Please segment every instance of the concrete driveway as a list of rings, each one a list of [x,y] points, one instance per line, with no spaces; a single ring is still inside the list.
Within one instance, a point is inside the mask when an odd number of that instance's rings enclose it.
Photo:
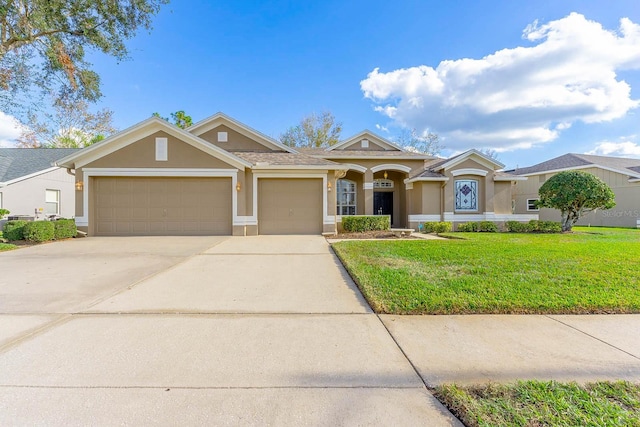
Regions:
[[[38,246],[0,254],[0,370],[0,424],[45,424],[49,425],[92,424],[168,424],[365,425],[369,424],[432,425],[460,425],[435,399],[380,320],[371,311],[323,238],[312,236],[263,236],[240,238],[193,237],[147,238],[88,238]]]

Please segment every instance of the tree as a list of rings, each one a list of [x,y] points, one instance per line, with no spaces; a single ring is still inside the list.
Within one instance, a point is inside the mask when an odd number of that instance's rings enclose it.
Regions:
[[[28,148],[44,147],[49,148],[81,148],[102,140],[106,136],[116,131],[112,124],[113,111],[107,109],[103,109],[95,113],[90,112],[88,102],[83,100],[75,100],[67,98],[54,100],[52,112],[38,113],[33,112],[29,113],[26,123],[22,125],[21,134],[17,139],[19,147]]]
[[[583,216],[596,209],[609,209],[615,206],[615,195],[609,186],[597,177],[592,174],[581,171],[563,171],[550,178],[540,187],[539,192],[540,199],[536,204],[540,207],[547,207],[561,210],[561,221],[562,231],[571,231],[573,225]]]
[[[497,151],[493,149],[489,148],[482,148],[477,151],[494,160],[499,161],[499,155]]]
[[[395,139],[398,144],[409,151],[417,152],[435,156],[437,156],[443,148],[440,143],[439,137],[436,133],[427,132],[421,136],[415,128],[410,130],[404,128]]]
[[[171,122],[177,126],[183,129],[185,129],[189,127],[193,124],[192,117],[186,114],[182,109],[178,111],[170,114],[172,120],[168,119],[170,118],[163,117],[157,112],[153,112],[152,116],[158,117],[166,121]]]
[[[331,112],[326,111],[320,114],[312,113],[302,119],[298,125],[291,127],[278,137],[282,143],[291,147],[304,147],[327,148],[339,142],[342,129],[342,123],[337,121]]]
[[[100,97],[99,76],[85,59],[85,51],[95,49],[122,61],[129,55],[124,40],[133,37],[139,28],[151,29],[151,19],[168,0],[112,0],[108,1],[86,0],[22,0],[18,1],[3,1],[0,5],[0,105],[4,111],[15,112],[21,102],[19,95],[23,94],[27,98],[33,98],[33,88],[41,88],[46,94],[55,93],[62,98],[72,96],[89,101],[95,101]]]

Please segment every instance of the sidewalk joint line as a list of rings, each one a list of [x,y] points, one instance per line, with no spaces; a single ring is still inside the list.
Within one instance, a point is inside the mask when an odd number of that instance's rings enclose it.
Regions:
[[[566,326],[575,330],[587,336],[603,343],[634,358],[640,360],[640,357],[629,352],[597,337],[586,332],[574,326],[564,322],[559,319],[551,317],[553,315],[544,315],[548,318]]]
[[[308,386],[213,386],[171,386],[167,385],[147,386],[134,385],[130,386],[85,386],[63,385],[24,385],[0,384],[0,388],[15,388],[38,389],[68,389],[72,390],[95,389],[144,389],[155,390],[162,389],[185,390],[251,390],[288,389],[307,389],[311,390],[322,389],[382,389],[415,390],[422,390],[424,387],[410,386],[371,386],[365,385],[357,386],[332,386],[328,385]]]

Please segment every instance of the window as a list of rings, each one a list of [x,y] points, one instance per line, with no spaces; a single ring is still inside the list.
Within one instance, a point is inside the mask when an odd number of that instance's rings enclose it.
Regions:
[[[527,211],[539,211],[539,208],[538,208],[535,203],[540,199],[527,199]]]
[[[478,196],[477,192],[478,186],[478,181],[474,180],[457,180],[455,183],[455,211],[478,211]]]
[[[228,142],[228,134],[229,133],[220,131],[220,132],[217,133],[218,142]]]
[[[167,138],[163,138],[159,137],[155,139],[156,149],[156,161],[167,161],[168,159],[168,142]]]
[[[337,199],[337,215],[356,215],[356,183],[350,180],[340,179],[337,183],[337,189],[336,193]]]
[[[60,194],[60,190],[51,190],[47,189],[45,196],[45,213],[48,215],[59,215],[60,211],[59,208]]]
[[[367,139],[363,139],[361,142],[361,147],[364,148],[369,148],[369,141]]]
[[[373,185],[374,189],[389,189],[394,188],[394,183],[392,180],[388,179],[374,179]]]

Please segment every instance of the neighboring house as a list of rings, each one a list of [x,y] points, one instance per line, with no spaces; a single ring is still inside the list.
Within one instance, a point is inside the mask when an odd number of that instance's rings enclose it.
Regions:
[[[69,218],[75,216],[75,194],[74,185],[75,179],[66,169],[57,167],[53,164],[61,158],[77,152],[79,149],[31,148],[0,148],[0,207],[11,211],[10,216],[21,215],[43,220],[48,215],[56,215]]]
[[[615,194],[616,207],[609,210],[600,210],[590,213],[578,222],[579,225],[607,226],[620,227],[640,227],[640,159],[635,159],[578,154],[570,153],[530,167],[520,168],[509,172],[520,176],[529,177],[528,181],[517,184],[515,192],[516,198],[515,213],[538,213],[541,220],[560,221],[560,210],[544,208],[538,211],[534,203],[539,198],[538,191],[542,184],[552,176],[559,172],[569,170],[579,170],[590,173],[600,178],[611,187]]]
[[[152,117],[87,148],[59,160],[57,164],[75,174],[77,192],[76,221],[80,229],[94,235],[208,235],[308,234],[335,233],[343,215],[378,214],[390,215],[393,227],[415,227],[427,220],[460,222],[485,219],[498,221],[537,218],[537,214],[512,215],[512,182],[527,179],[498,172],[502,165],[474,150],[446,160],[406,151],[367,130],[328,149],[296,149],[286,146],[223,114],[219,113],[184,130],[156,117]]]

